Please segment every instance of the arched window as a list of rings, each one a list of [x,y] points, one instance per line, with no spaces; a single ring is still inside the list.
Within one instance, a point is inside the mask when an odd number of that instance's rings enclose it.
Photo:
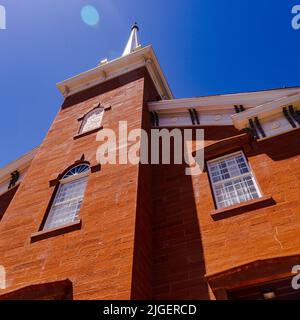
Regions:
[[[82,134],[91,131],[100,127],[101,125],[102,120],[104,112],[104,108],[100,107],[98,107],[88,112],[90,113],[86,114],[82,121],[79,134]]]
[[[61,179],[58,189],[49,213],[46,222],[44,226],[44,230],[48,230],[52,229],[69,224],[78,220],[79,211],[83,200],[87,182],[87,177],[90,171],[89,165],[85,164],[81,164],[72,168],[65,173]]]

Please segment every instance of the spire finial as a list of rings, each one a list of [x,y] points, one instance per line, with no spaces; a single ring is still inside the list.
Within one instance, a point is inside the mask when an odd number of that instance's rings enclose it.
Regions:
[[[122,55],[123,56],[124,56],[131,53],[140,46],[138,39],[138,34],[139,28],[136,22],[135,22],[131,29],[131,33],[129,39]]]
[[[138,32],[139,30],[139,28],[137,22],[136,22],[132,25],[131,30],[132,32],[133,29],[137,29]]]

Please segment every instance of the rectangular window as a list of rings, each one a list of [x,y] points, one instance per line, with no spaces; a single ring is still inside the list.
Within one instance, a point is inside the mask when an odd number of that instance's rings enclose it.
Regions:
[[[60,226],[66,225],[73,222],[77,220],[83,198],[86,185],[87,181],[87,177],[83,177],[73,181],[65,183],[61,183],[60,185],[54,201],[45,225],[44,230],[54,229]]]
[[[212,160],[207,163],[216,203],[218,209],[223,208],[261,197],[261,193],[258,187],[256,180],[242,151]]]

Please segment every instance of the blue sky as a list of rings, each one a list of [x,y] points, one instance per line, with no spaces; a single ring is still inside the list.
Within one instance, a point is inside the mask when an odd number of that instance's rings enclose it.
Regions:
[[[0,0],[0,5],[5,5],[7,16],[7,30],[0,30],[0,103],[2,119],[0,129],[0,167],[41,143],[62,103],[62,97],[54,84],[60,81],[96,66],[103,58],[116,58],[121,54],[129,35],[130,27],[135,20],[140,24],[140,38],[143,45],[152,44],[176,98],[245,91],[300,85],[300,58],[300,31],[293,30],[291,26],[291,9],[296,4],[300,4],[300,0],[189,0],[183,1],[171,0],[92,0],[88,1],[80,0]],[[93,5],[99,13],[99,22],[95,27],[84,23],[81,17],[81,10],[86,5]]]

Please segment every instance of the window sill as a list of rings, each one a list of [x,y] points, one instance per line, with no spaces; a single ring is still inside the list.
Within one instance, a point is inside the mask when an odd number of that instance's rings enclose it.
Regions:
[[[268,206],[274,205],[275,203],[274,199],[269,195],[258,198],[235,205],[230,206],[225,208],[215,210],[210,213],[214,221],[215,220],[219,220],[243,213],[248,211],[252,211],[258,209]]]
[[[75,135],[73,138],[75,140],[88,135],[95,133],[103,129],[103,126],[98,127],[96,128],[83,133]]]
[[[80,220],[78,220],[74,222],[67,225],[66,225],[49,230],[43,230],[35,233],[31,235],[31,243],[32,243],[49,238],[61,235],[67,233],[77,230],[80,230],[82,225],[82,221]]]

